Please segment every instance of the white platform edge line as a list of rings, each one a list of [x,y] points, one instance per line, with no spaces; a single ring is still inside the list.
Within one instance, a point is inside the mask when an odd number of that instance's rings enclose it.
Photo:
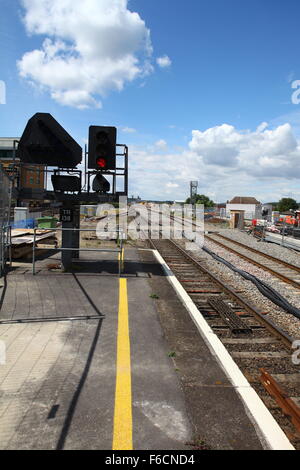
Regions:
[[[171,284],[184,305],[187,309],[198,330],[211,352],[216,358],[230,381],[240,396],[250,419],[254,426],[264,448],[270,450],[295,450],[285,434],[256,392],[247,380],[220,340],[210,327],[190,297],[186,292],[172,271],[157,250],[153,250],[154,255],[166,274],[168,280]]]

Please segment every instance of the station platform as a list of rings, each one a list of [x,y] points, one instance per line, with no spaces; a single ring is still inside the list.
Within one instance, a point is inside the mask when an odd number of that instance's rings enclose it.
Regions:
[[[38,260],[36,275],[32,275],[32,265],[27,263],[16,263],[0,287],[0,339],[6,345],[6,362],[0,366],[0,449],[156,450],[242,449],[255,450],[264,447],[238,395],[215,358],[208,349],[151,251],[126,247],[124,274],[118,279],[118,265],[115,254],[83,254],[72,274],[49,269],[60,259],[58,254]]]

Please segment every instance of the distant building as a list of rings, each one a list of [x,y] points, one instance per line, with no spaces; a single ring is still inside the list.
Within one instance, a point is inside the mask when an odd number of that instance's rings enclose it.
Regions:
[[[141,201],[141,200],[140,196],[134,197],[132,194],[132,197],[127,198],[127,203],[129,204],[140,203]]]
[[[19,177],[21,178],[21,186],[24,188],[39,189],[43,189],[45,180],[44,173],[45,166],[43,165],[23,164],[21,170]],[[0,163],[9,175],[13,171],[14,156],[14,142],[20,139],[17,137],[7,138],[0,138]],[[17,158],[16,162],[20,161]]]
[[[262,209],[262,205],[260,201],[253,197],[245,197],[235,196],[231,201],[227,202],[226,207],[226,216],[230,218],[231,211],[244,211],[244,219],[254,219],[261,218]]]

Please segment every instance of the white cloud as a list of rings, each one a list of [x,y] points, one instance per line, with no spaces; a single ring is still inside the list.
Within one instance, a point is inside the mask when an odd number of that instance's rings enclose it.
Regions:
[[[130,192],[139,194],[143,197],[160,200],[161,199],[183,199],[186,191],[189,192],[189,181],[195,178],[195,174],[201,174],[201,162],[199,158],[188,151],[176,154],[170,153],[161,154],[154,146],[146,150],[131,145],[130,150],[129,166],[130,182]]]
[[[156,61],[159,66],[159,67],[164,68],[170,67],[172,63],[171,59],[166,55],[163,56],[158,58],[157,59]]]
[[[241,136],[232,126],[225,124],[209,129],[203,132],[196,130],[192,130],[192,140],[189,144],[191,150],[202,157],[204,162],[210,164],[214,164],[228,166],[235,166],[238,153],[238,147],[241,140]]]
[[[262,122],[257,128],[257,133],[263,132],[266,128],[267,130],[268,124],[267,122],[266,122]]]
[[[203,162],[208,165],[217,165],[221,167],[230,167],[235,171],[247,171],[248,174],[264,177],[274,176],[283,177],[295,177],[294,165],[297,164],[297,160],[300,156],[300,148],[294,135],[291,126],[287,123],[278,127],[273,130],[266,130],[266,122],[259,126],[255,132],[245,131],[239,131],[232,126],[225,124],[208,129],[203,132],[195,129],[192,133],[192,139],[189,145],[190,149],[202,158]]]
[[[156,150],[157,149],[161,151],[166,151],[167,149],[167,142],[165,140],[161,139],[159,140],[155,143]]]
[[[154,71],[151,62],[152,48],[149,30],[137,12],[131,12],[127,7],[127,0],[21,0],[24,10],[24,23],[28,34],[46,36],[41,48],[25,53],[18,63],[20,75],[44,89],[49,91],[53,99],[61,104],[75,107],[80,109],[88,107],[100,107],[99,95],[103,97],[110,90],[122,90],[126,82],[130,82],[139,77],[142,77]]]
[[[158,199],[183,200],[189,196],[189,189],[190,181],[197,180],[199,184],[198,192],[209,195],[217,202],[223,202],[237,195],[254,196],[264,202],[277,200],[285,196],[287,186],[297,199],[300,199],[300,191],[298,187],[298,163],[300,159],[300,142],[296,140],[291,125],[286,123],[270,130],[266,127],[266,123],[262,123],[255,131],[245,130],[239,130],[227,124],[210,128],[204,131],[194,130],[188,148],[173,153],[167,151],[161,154],[157,145],[144,149],[131,146],[130,151],[130,184],[133,190],[145,198]]]
[[[136,129],[127,127],[123,127],[122,129],[121,127],[121,131],[124,133],[130,133],[128,134],[132,133],[136,133]]]

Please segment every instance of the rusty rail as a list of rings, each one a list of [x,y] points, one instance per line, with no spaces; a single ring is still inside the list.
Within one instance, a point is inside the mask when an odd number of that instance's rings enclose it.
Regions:
[[[285,415],[287,415],[290,417],[293,424],[298,432],[300,433],[300,409],[298,405],[290,398],[274,378],[265,369],[261,368],[260,370],[261,374],[260,379],[264,387],[267,391],[275,400]]]

